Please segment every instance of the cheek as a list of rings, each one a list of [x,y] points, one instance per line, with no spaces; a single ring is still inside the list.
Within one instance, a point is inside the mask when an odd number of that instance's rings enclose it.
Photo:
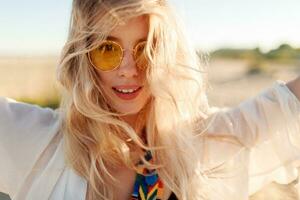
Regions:
[[[99,72],[97,73],[99,82],[100,83],[102,87],[111,87],[112,85],[113,75],[109,72],[103,73],[105,72]]]
[[[113,99],[113,92],[111,88],[112,88],[113,84],[112,80],[113,80],[111,76],[109,75],[111,74],[101,73],[98,72],[98,75],[97,75],[99,86],[102,91],[102,95],[104,95],[104,96],[110,103]]]

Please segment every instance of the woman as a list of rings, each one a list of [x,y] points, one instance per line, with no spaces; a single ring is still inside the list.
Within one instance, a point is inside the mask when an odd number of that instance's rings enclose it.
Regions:
[[[288,183],[298,177],[294,170],[298,165],[300,152],[296,147],[298,140],[300,104],[298,100],[300,84],[298,79],[286,84],[279,82],[256,97],[230,110],[213,110],[209,108],[205,95],[206,74],[197,60],[197,56],[188,45],[168,3],[163,0],[74,0],[73,5],[69,37],[62,53],[61,62],[58,68],[58,79],[62,86],[63,95],[61,107],[56,111],[14,102],[5,98],[0,99],[0,159],[6,161],[0,164],[0,190],[9,193],[13,199],[83,199],[181,199],[185,200],[202,199],[234,199],[243,200],[266,184],[274,180]]]

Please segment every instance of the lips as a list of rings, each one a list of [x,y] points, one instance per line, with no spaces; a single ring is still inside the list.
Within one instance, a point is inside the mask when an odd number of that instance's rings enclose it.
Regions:
[[[117,86],[112,88],[116,95],[123,100],[132,100],[136,98],[142,90],[143,87],[139,86]]]

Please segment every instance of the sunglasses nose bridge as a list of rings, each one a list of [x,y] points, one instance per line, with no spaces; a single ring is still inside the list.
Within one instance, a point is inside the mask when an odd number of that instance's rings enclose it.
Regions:
[[[129,58],[127,56],[131,57],[133,60],[134,61],[136,61],[136,54],[135,56],[136,52],[135,49],[122,49],[122,54],[121,61],[126,57],[127,60]]]
[[[118,68],[119,69],[118,72],[120,76],[126,77],[128,78],[133,77],[138,75],[138,71],[135,59],[133,55],[131,50],[126,50],[123,52],[123,56],[120,62],[120,64]]]

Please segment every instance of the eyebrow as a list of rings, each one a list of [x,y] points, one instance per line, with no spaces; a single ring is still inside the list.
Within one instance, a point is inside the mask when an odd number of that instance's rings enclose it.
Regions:
[[[121,43],[120,39],[116,37],[112,36],[107,36],[107,38],[105,39],[115,41]],[[139,43],[140,42],[148,40],[147,39],[147,37],[143,37],[145,38],[142,38],[135,42],[135,44]]]
[[[119,38],[112,36],[107,36],[106,40],[107,38],[107,40],[111,40],[115,41],[120,42]]]

